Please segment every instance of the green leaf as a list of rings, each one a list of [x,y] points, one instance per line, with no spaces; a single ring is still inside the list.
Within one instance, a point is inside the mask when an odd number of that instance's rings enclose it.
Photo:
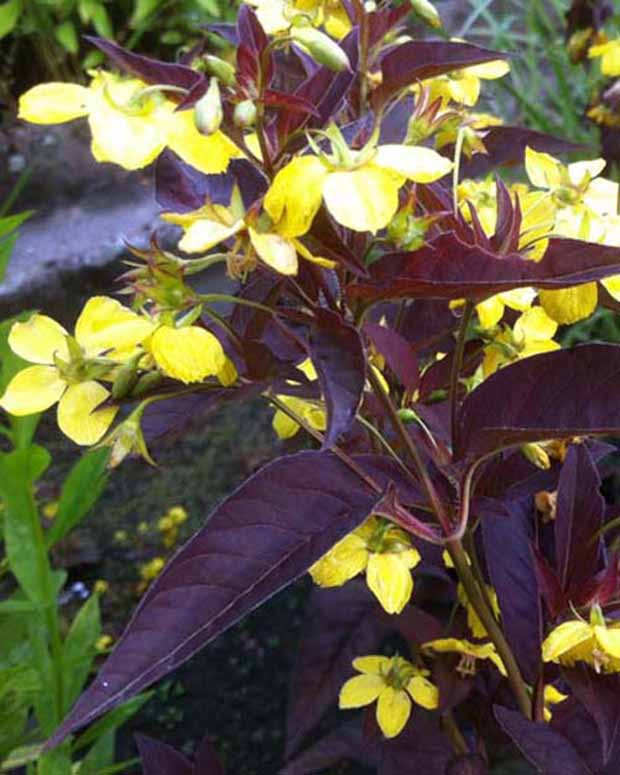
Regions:
[[[65,744],[44,753],[40,756],[37,762],[37,775],[71,775],[72,771],[72,765],[69,744]]]
[[[65,50],[72,54],[78,54],[79,46],[78,36],[74,24],[69,19],[57,25],[54,31],[55,36],[57,40]]]
[[[50,583],[49,564],[41,536],[41,527],[38,513],[33,494],[33,484],[47,468],[52,458],[44,448],[34,445],[30,447],[12,452],[0,454],[0,495],[5,503],[4,536],[7,557],[11,570],[30,600],[41,605],[51,602],[50,595],[55,594]]]
[[[88,746],[111,730],[118,728],[124,724],[136,714],[149,699],[153,696],[154,692],[150,691],[136,696],[120,706],[111,711],[89,727],[86,731],[77,738],[73,744],[73,749],[74,754]]]
[[[86,452],[73,467],[63,484],[57,514],[47,536],[47,546],[50,548],[84,519],[90,510],[99,498],[108,479],[107,465],[110,452],[109,448],[103,448]]]
[[[99,596],[95,593],[83,605],[73,621],[64,643],[62,655],[65,692],[65,702],[68,709],[80,693],[90,672],[94,658],[96,654],[95,645],[101,634],[101,622],[99,600]]]
[[[18,234],[14,234],[0,241],[0,282],[2,281],[6,273],[9,261],[18,238]]]
[[[92,22],[99,36],[106,38],[114,38],[114,33],[112,24],[106,9],[103,5],[98,5],[93,9]]]
[[[2,38],[9,34],[16,26],[20,16],[22,8],[21,0],[9,0],[1,4],[0,5],[0,38]]]
[[[0,217],[0,238],[3,238],[13,232],[33,214],[35,210],[29,210],[8,216]]]
[[[79,775],[98,775],[103,770],[107,769],[114,764],[115,746],[115,730],[109,730],[96,741],[87,754],[81,762],[79,768]]]
[[[160,5],[159,0],[136,0],[132,16],[130,22],[130,27],[134,28],[141,26],[157,8]]]

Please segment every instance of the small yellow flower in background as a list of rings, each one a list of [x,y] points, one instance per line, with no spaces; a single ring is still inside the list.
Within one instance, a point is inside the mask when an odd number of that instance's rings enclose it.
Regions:
[[[378,724],[385,737],[390,738],[397,736],[405,726],[411,713],[412,701],[425,709],[432,710],[438,707],[439,694],[436,686],[427,679],[429,672],[416,667],[401,657],[368,656],[356,658],[353,662],[353,667],[361,674],[350,679],[343,685],[339,697],[339,708],[350,709],[363,707],[377,701],[376,716]]]
[[[378,517],[371,517],[360,527],[341,540],[325,555],[308,570],[316,584],[323,587],[341,586],[362,572],[366,572],[366,583],[387,613],[393,614],[400,613],[410,599],[413,592],[413,580],[411,571],[421,560],[420,554],[411,544],[410,538],[405,532],[389,521]]]
[[[544,689],[543,699],[544,705],[544,709],[543,713],[544,719],[547,722],[551,721],[552,717],[552,707],[557,704],[561,703],[569,697],[562,693],[552,685],[546,685]]]
[[[97,379],[109,379],[115,363],[125,361],[152,332],[152,323],[123,306],[114,299],[99,296],[91,298],[86,304],[76,323],[74,339],[59,323],[44,315],[35,314],[27,321],[14,323],[7,342],[15,354],[36,365],[25,368],[14,376],[0,400],[0,406],[11,414],[22,416],[44,411],[58,402],[57,419],[61,431],[78,444],[91,445],[99,441],[113,421],[117,411],[115,405],[97,409],[111,394]]]
[[[126,543],[128,539],[128,535],[126,530],[116,530],[113,537],[115,542],[121,544]]]
[[[95,642],[95,649],[99,652],[105,652],[109,650],[115,640],[109,635],[103,635]]]
[[[290,29],[293,19],[302,15],[311,21],[314,26],[324,26],[327,33],[333,37],[339,39],[343,38],[351,29],[351,22],[341,0],[244,0],[256,9],[257,16],[265,32],[270,35],[285,33]]]
[[[613,40],[590,47],[588,51],[588,56],[590,59],[597,58],[601,58],[601,71],[603,75],[614,77],[620,75],[620,38]]]
[[[177,543],[179,535],[179,526],[187,520],[188,516],[184,508],[180,506],[170,508],[167,513],[157,521],[157,530],[161,533],[164,546],[169,549]]]
[[[553,629],[542,644],[542,657],[544,662],[553,662],[571,667],[578,662],[584,662],[593,667],[596,672],[611,673],[620,672],[620,622],[607,622],[599,606],[593,606],[590,615],[590,621],[576,620],[567,621]]]
[[[490,642],[478,644],[463,639],[449,638],[444,638],[427,642],[422,646],[423,650],[438,653],[457,653],[462,655],[456,670],[463,675],[474,675],[476,670],[476,662],[482,660],[490,660],[503,676],[507,675],[504,664],[496,650],[494,644]]]
[[[466,610],[467,616],[467,624],[474,638],[481,639],[488,637],[487,631],[470,602],[464,587],[460,582],[457,588],[457,594],[459,602]],[[493,614],[498,621],[500,617],[500,610],[497,595],[493,587],[489,585],[486,585],[487,596],[490,602]]]
[[[477,102],[480,94],[481,80],[493,80],[501,78],[511,70],[508,62],[504,60],[497,60],[472,66],[430,79],[422,82],[422,86],[429,90],[430,102],[442,98],[443,108],[447,108],[450,101],[472,108]]]
[[[265,197],[264,208],[274,221],[274,228],[282,237],[293,238],[303,236],[309,229],[323,201],[336,222],[355,231],[374,233],[388,225],[398,210],[400,188],[409,180],[420,183],[432,183],[451,171],[453,163],[430,148],[392,144],[374,146],[370,144],[360,151],[350,150],[337,128],[331,127],[327,133],[332,144],[332,155],[308,155],[295,158],[277,173]]]
[[[321,402],[284,395],[278,395],[279,400],[283,403],[293,412],[305,420],[314,430],[325,431],[327,423],[325,406]],[[272,421],[272,426],[281,440],[289,439],[296,435],[301,426],[283,411],[277,408]],[[315,381],[317,377],[316,371],[311,360],[307,359],[296,366],[310,381]]]
[[[187,511],[181,506],[174,506],[169,509],[167,513],[168,518],[177,526],[181,525],[187,521],[188,517]]]
[[[150,164],[167,146],[186,162],[208,175],[225,171],[231,158],[242,155],[239,149],[222,133],[218,131],[208,136],[202,135],[195,126],[192,110],[176,111],[177,104],[166,98],[164,92],[150,89],[145,83],[135,78],[125,78],[102,71],[96,71],[88,87],[63,83],[48,83],[37,85],[20,97],[18,117],[35,124],[58,124],[87,116],[92,136],[92,154],[98,162],[112,162],[130,170],[138,169]]]
[[[156,557],[147,563],[143,564],[140,568],[140,575],[144,582],[149,582],[156,578],[162,571],[165,565],[165,559],[162,557]]]
[[[192,325],[176,328],[170,325],[161,325],[155,332],[148,342],[147,346],[157,365],[164,374],[186,384],[200,382],[210,376],[217,376],[226,371],[228,360],[220,343],[215,335],[203,328]]]
[[[58,512],[59,504],[58,500],[54,500],[47,503],[43,506],[42,511],[44,517],[48,520],[53,520],[56,516]]]
[[[102,595],[106,593],[109,588],[109,584],[106,580],[102,579],[98,579],[93,586],[93,592],[96,594]]]

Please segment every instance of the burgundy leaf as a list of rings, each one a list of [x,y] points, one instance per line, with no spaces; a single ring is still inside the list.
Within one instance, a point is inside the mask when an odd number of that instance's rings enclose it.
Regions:
[[[280,770],[279,775],[309,775],[321,772],[332,765],[346,759],[370,766],[376,766],[378,755],[378,746],[376,740],[369,740],[364,736],[360,722],[356,720],[341,726],[318,741],[286,766]]]
[[[488,765],[484,758],[478,754],[469,754],[465,755],[459,755],[449,762],[445,771],[445,775],[488,775],[489,771]]]
[[[317,373],[327,410],[327,429],[324,441],[324,449],[333,446],[341,434],[345,433],[351,428],[362,399],[365,382],[365,358],[363,345],[358,331],[337,314],[323,309],[315,309],[315,321],[311,328],[309,336],[309,352]]]
[[[496,705],[494,710],[497,721],[529,761],[535,765],[540,775],[593,775],[593,772],[581,758],[569,740],[545,723],[537,723],[529,720],[519,712],[510,710]]]
[[[526,442],[555,438],[585,435],[618,435],[620,431],[620,405],[612,388],[617,384],[620,376],[620,347],[606,344],[587,344],[570,349],[564,349],[531,357],[505,367],[488,378],[464,400],[459,415],[458,430],[454,453],[456,459],[482,457],[496,450]]]
[[[559,579],[542,554],[536,547],[532,545],[532,551],[534,566],[538,588],[547,608],[550,618],[555,619],[563,611],[567,604]]]
[[[148,83],[171,85],[191,90],[199,82],[205,80],[204,76],[187,66],[163,62],[128,51],[112,41],[107,39],[89,36],[84,36],[86,40],[97,47],[115,64],[122,70]]]
[[[412,347],[405,338],[392,329],[385,326],[367,322],[364,326],[364,331],[371,340],[377,350],[385,359],[388,365],[405,388],[410,391],[414,390],[419,380],[419,366]]]
[[[334,589],[313,589],[306,615],[306,619],[291,685],[287,721],[287,757],[297,750],[307,734],[313,729],[327,709],[336,701],[342,684],[353,674],[352,660],[361,654],[374,653],[378,645],[384,629],[373,614],[379,607],[363,581],[352,581],[342,587]]]
[[[193,775],[194,768],[187,758],[170,746],[166,744],[142,734],[137,734],[135,737],[140,756],[143,769],[143,775]],[[207,769],[203,775],[212,775]],[[213,775],[217,775],[217,771],[213,771]]]
[[[487,153],[474,154],[470,159],[463,159],[463,176],[472,178],[485,176],[490,171],[500,166],[523,164],[526,146],[531,146],[534,150],[554,155],[574,152],[581,150],[583,146],[543,133],[530,129],[514,126],[496,126],[483,131],[483,140]],[[449,155],[451,150],[446,147],[445,152]]]
[[[584,665],[563,671],[564,676],[568,682],[575,696],[584,707],[595,722],[601,738],[603,763],[607,764],[618,741],[618,734],[620,727],[620,677],[616,675],[599,675]]]
[[[70,733],[132,696],[180,665],[210,641],[256,607],[300,576],[335,543],[358,525],[373,511],[378,495],[335,456],[327,452],[304,452],[273,461],[244,483],[212,513],[206,524],[172,559],[140,602],[123,636],[95,679],[49,742],[55,746]]]
[[[533,517],[533,502],[530,498],[504,503],[505,517],[486,518],[482,520],[484,551],[491,582],[498,596],[503,629],[527,683],[534,684],[540,671],[541,626],[540,600],[533,558],[530,547],[534,532]]]
[[[377,775],[403,775],[407,773],[419,773],[425,775],[445,775],[446,767],[453,755],[450,744],[440,730],[438,716],[415,707],[404,730],[395,738],[384,741],[382,748],[382,757]]]
[[[264,100],[266,106],[283,109],[293,112],[299,112],[311,115],[318,116],[318,110],[310,101],[300,96],[292,94],[288,94],[274,90],[268,90],[265,95]]]
[[[158,157],[155,167],[155,192],[156,200],[164,209],[175,212],[187,212],[198,209],[203,206],[208,199],[213,203],[229,206],[234,180],[230,174],[206,175],[185,163],[170,150],[166,148]]]
[[[197,749],[194,755],[194,764],[193,775],[225,775],[225,771],[220,761],[214,746],[207,737],[204,737]]]
[[[403,298],[467,299],[476,300],[515,288],[531,286],[548,289],[559,289],[603,278],[620,272],[620,249],[571,239],[552,238],[543,258],[537,262],[523,258],[516,254],[498,256],[479,246],[467,244],[452,233],[445,233],[417,251],[386,254],[371,266],[369,281],[359,280],[347,287],[350,297],[361,297],[370,301]]]
[[[505,59],[507,54],[482,48],[471,44],[439,41],[410,41],[388,51],[381,61],[382,82],[372,95],[373,107],[380,107],[396,92],[417,82],[463,68],[500,59]]]
[[[426,369],[420,381],[419,396],[419,401],[427,401],[435,391],[448,388],[452,371],[455,353],[453,351],[434,363]],[[466,343],[463,355],[463,364],[459,374],[461,378],[468,377],[472,375],[481,363],[483,357],[482,344],[481,340],[473,340]]]
[[[556,563],[560,579],[564,590],[570,599],[572,593],[579,593],[583,585],[591,579],[599,568],[601,543],[593,537],[602,526],[605,509],[605,503],[600,491],[600,478],[590,452],[584,444],[578,444],[570,447],[560,475],[557,497],[556,519],[554,523],[556,546]]]
[[[400,6],[395,8],[390,5],[378,9],[372,13],[368,14],[369,36],[369,42],[372,47],[380,42],[385,36],[389,32],[403,21],[410,12],[410,8],[407,3],[402,3]]]

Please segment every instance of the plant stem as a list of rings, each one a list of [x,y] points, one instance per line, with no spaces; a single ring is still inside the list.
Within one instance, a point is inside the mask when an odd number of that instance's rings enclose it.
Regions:
[[[468,326],[473,312],[474,306],[471,301],[466,301],[463,310],[461,321],[458,332],[456,347],[454,354],[451,372],[449,390],[450,415],[451,419],[451,441],[453,447],[456,433],[458,398],[458,387],[460,374],[462,367]]]
[[[442,724],[444,731],[451,742],[456,754],[465,755],[469,753],[469,748],[455,720],[452,710],[448,710],[441,717]]]
[[[405,427],[381,381],[371,367],[368,371],[368,377],[374,392],[386,411],[398,437],[414,462],[416,471],[425,490],[430,503],[442,528],[447,535],[451,534],[452,528],[449,518],[441,501],[422,458],[413,439]]]
[[[446,545],[457,573],[470,602],[485,628],[505,666],[508,679],[518,704],[521,710],[527,718],[531,718],[532,706],[527,688],[515,658],[496,619],[487,604],[467,560],[467,556],[460,540],[451,538]]]

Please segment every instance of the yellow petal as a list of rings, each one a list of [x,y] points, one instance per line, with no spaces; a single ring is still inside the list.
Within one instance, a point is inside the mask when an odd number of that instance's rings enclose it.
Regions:
[[[153,331],[154,325],[149,319],[137,314],[114,299],[103,296],[94,296],[87,301],[76,323],[75,332],[76,339],[88,357],[96,356],[106,351],[109,358],[123,358],[129,356],[137,345],[144,341]]]
[[[186,163],[206,174],[217,174],[225,172],[231,159],[242,155],[238,147],[219,130],[207,136],[200,133],[196,127],[192,109],[169,113],[165,122],[165,128],[166,144]]]
[[[586,176],[591,179],[597,177],[605,168],[607,163],[603,157],[591,160],[584,160],[572,163],[567,166],[570,181],[575,185],[580,185]]]
[[[561,324],[571,324],[590,316],[597,306],[598,298],[598,290],[595,281],[574,287],[557,290],[540,290],[539,295],[540,303],[549,317]]]
[[[583,197],[584,204],[592,210],[599,216],[603,218],[608,218],[617,215],[617,208],[619,187],[617,183],[604,178],[597,178],[590,183],[586,192]]]
[[[561,175],[562,165],[558,160],[548,154],[536,151],[527,145],[525,156],[525,166],[527,174],[531,184],[539,188],[554,188],[561,185],[562,179]]]
[[[381,677],[374,675],[369,675],[365,674],[356,676],[348,680],[343,686],[339,695],[339,707],[342,709],[349,709],[362,707],[371,703],[377,698],[385,687],[385,682]]]
[[[261,260],[276,271],[284,275],[293,275],[297,274],[298,268],[298,261],[296,248],[293,242],[275,233],[267,233],[261,234],[250,228],[249,232],[252,245]]]
[[[407,690],[417,704],[426,709],[430,710],[437,709],[439,702],[439,692],[436,686],[431,682],[422,676],[417,675],[413,677],[409,682],[407,686]]]
[[[382,671],[387,672],[391,664],[392,660],[388,657],[380,655],[369,655],[367,656],[359,657],[353,660],[353,667],[359,672],[368,674],[381,675]]]
[[[368,552],[362,539],[353,533],[346,536],[340,541],[309,569],[311,575],[315,583],[323,587],[341,586],[364,570],[368,559]]]
[[[542,657],[544,662],[556,662],[569,651],[593,638],[593,629],[589,624],[579,621],[568,621],[555,628],[547,637],[542,645]]]
[[[620,301],[620,275],[615,275],[601,280],[601,284],[604,286],[607,291],[616,301]]]
[[[150,349],[157,364],[165,374],[186,384],[201,381],[209,376],[218,374],[225,366],[226,357],[219,341],[212,333],[196,326],[191,326],[177,329],[170,326],[162,326],[155,333],[150,342]]]
[[[22,416],[44,411],[58,401],[62,395],[66,387],[65,381],[61,379],[55,367],[39,365],[26,368],[17,373],[10,382],[0,400],[0,406],[6,411],[16,416]]]
[[[294,159],[276,175],[264,199],[264,208],[273,220],[277,232],[284,237],[291,238],[302,236],[308,231],[317,212],[321,205],[323,184],[328,173],[326,168],[318,158],[313,156],[303,156]]]
[[[607,654],[613,657],[620,658],[620,629],[609,628],[598,625],[594,627],[596,639],[602,650]]]
[[[218,371],[217,376],[221,384],[225,387],[229,387],[235,384],[238,378],[238,373],[235,365],[232,360],[226,357],[224,367]]]
[[[58,424],[62,432],[76,443],[82,445],[91,445],[97,443],[103,436],[113,421],[118,409],[115,405],[101,409],[96,408],[109,397],[109,392],[101,385],[93,380],[81,383],[69,386],[59,402],[57,414]]]
[[[486,329],[494,327],[502,319],[504,312],[504,304],[500,293],[476,305],[476,309],[481,327]]]
[[[64,360],[68,359],[68,351],[66,341],[67,331],[53,319],[43,315],[35,314],[26,321],[14,323],[9,334],[8,343],[15,354],[28,361],[41,364],[53,364],[55,354]]]
[[[558,325],[556,321],[550,318],[542,307],[536,306],[524,311],[517,320],[514,326],[513,331],[515,338],[518,342],[528,342],[531,340],[551,340],[557,331]]]
[[[452,170],[453,164],[451,160],[441,155],[432,149],[420,146],[407,146],[396,144],[386,144],[378,147],[375,155],[372,160],[373,165],[392,170],[415,182],[428,183],[438,180]]]
[[[478,78],[485,79],[495,79],[505,76],[510,70],[510,65],[508,61],[499,59],[466,68],[465,72],[469,75],[473,75]]]
[[[386,738],[392,738],[398,735],[402,730],[408,721],[411,711],[411,700],[408,694],[404,690],[391,687],[385,687],[380,693],[378,698],[376,715],[378,724]]]
[[[76,84],[51,82],[37,85],[29,90],[20,97],[18,117],[29,122],[39,124],[58,124],[73,120],[88,115],[90,98],[91,94],[89,89]]]
[[[278,409],[275,413],[272,420],[272,426],[279,439],[284,440],[294,437],[300,429],[301,426],[291,418],[283,411]],[[279,398],[283,401],[283,396]]]
[[[406,563],[402,562],[399,555],[390,553],[382,554],[371,553],[369,557],[366,572],[366,578],[368,586],[379,601],[386,612],[392,614],[401,612],[409,600],[413,591],[413,581],[411,573]]]
[[[179,248],[183,251],[189,253],[206,252],[216,245],[236,234],[243,226],[243,221],[238,221],[231,226],[216,221],[205,219],[200,219],[188,226],[183,237],[179,243]]]
[[[368,165],[355,170],[330,173],[323,186],[323,194],[326,206],[336,221],[342,225],[353,230],[362,232],[369,231],[373,233],[387,226],[398,209],[398,192],[404,181],[402,176],[389,170]]]

